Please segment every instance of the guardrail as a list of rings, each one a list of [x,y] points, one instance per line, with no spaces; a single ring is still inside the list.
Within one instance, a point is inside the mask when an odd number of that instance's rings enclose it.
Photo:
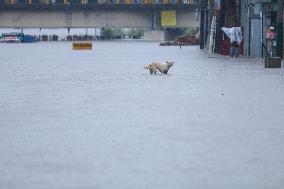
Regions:
[[[88,3],[84,4],[78,3],[72,3],[72,2],[67,4],[61,3],[33,3],[29,4],[29,3],[2,4],[0,2],[0,9],[3,10],[67,10],[65,9],[72,10],[91,9],[110,10],[133,9],[137,10],[138,9],[175,9],[194,10],[199,9],[200,5],[197,3],[183,4],[185,3],[161,3],[145,4],[141,3],[137,4],[129,4],[117,3],[113,4],[103,3]]]
[[[28,5],[35,4],[45,4],[62,5],[79,4],[83,5],[98,4],[110,4],[108,5],[117,4],[123,4],[132,5],[143,4],[141,5],[155,4],[159,5],[164,4],[199,4],[201,0],[0,0],[0,4],[2,5],[6,5],[25,4],[30,4]]]

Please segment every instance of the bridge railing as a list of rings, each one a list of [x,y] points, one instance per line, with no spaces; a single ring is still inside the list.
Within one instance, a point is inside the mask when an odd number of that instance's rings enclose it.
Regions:
[[[120,5],[121,4],[128,5],[143,4],[147,5],[148,4],[150,5],[155,4],[159,5],[160,4],[189,4],[187,5],[194,4],[199,4],[200,0],[0,0],[0,4],[5,5],[28,4],[32,5],[35,4],[41,4],[62,5],[68,5],[72,4],[85,5],[107,4],[111,5],[112,4]]]

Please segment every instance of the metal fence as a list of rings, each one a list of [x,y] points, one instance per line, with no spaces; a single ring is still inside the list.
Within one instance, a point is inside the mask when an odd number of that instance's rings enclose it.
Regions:
[[[15,4],[43,4],[62,5],[79,4],[83,5],[94,4],[130,4],[128,5],[137,4],[199,4],[199,0],[0,0],[0,4],[12,5]]]

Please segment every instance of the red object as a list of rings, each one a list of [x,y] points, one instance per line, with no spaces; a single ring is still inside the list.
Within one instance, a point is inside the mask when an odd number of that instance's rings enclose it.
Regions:
[[[270,39],[275,39],[276,37],[276,33],[273,31],[269,31],[267,35],[267,38]]]
[[[179,44],[184,45],[188,44],[186,45],[193,45],[197,44],[197,37],[194,35],[185,35],[187,36],[179,37],[178,36],[177,43]]]
[[[230,40],[227,38],[225,38],[225,39],[221,41],[220,54],[223,55],[229,55],[230,53]]]

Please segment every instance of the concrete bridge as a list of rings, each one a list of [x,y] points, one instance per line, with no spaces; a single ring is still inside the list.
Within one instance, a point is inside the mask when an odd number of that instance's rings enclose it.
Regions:
[[[4,4],[0,4],[0,28],[7,28],[11,27],[28,28],[38,27],[47,28],[74,28],[78,27],[85,28],[111,27],[116,28],[138,28],[161,29],[165,27],[175,27],[179,28],[194,27],[198,27],[199,23],[196,19],[196,9],[198,8],[198,4],[150,4],[146,5],[136,4],[77,4],[71,4],[67,5],[63,4]],[[162,20],[162,11],[174,10],[174,15],[173,15],[163,19],[173,19],[176,23],[173,25],[163,25]]]

